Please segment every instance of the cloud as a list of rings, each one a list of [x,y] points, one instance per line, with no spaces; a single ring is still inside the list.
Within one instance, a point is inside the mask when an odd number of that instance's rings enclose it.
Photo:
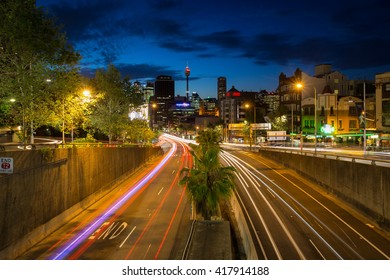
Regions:
[[[228,50],[229,49],[240,49],[240,48],[245,42],[245,41],[239,30],[237,30],[231,29],[233,30],[218,31],[199,36],[195,37],[194,39],[203,43],[215,47],[215,46],[221,48]]]
[[[157,76],[162,75],[167,75],[171,76],[176,81],[186,80],[182,71],[173,70],[168,66],[155,65],[149,64],[129,64],[121,63],[116,66],[120,71],[124,77],[128,77],[132,80],[147,81],[151,80],[155,80]],[[190,80],[198,80],[200,77],[190,77]]]
[[[63,25],[70,40],[74,42],[81,40],[87,40],[92,38],[100,28],[107,26],[104,22],[109,21],[110,17],[120,11],[127,2],[124,0],[119,0],[115,1],[90,1],[86,2],[70,1],[55,3],[49,6],[49,10],[54,16],[58,18],[58,22]]]
[[[185,54],[201,59],[240,57],[251,60],[255,64],[264,66],[275,64],[283,66],[293,63],[301,63],[307,65],[313,65],[326,62],[334,64],[337,69],[362,69],[388,65],[390,60],[390,39],[385,32],[390,29],[390,18],[386,9],[387,0],[360,0],[350,1],[328,0],[327,4],[319,7],[317,2],[309,0],[287,3],[281,6],[279,2],[268,2],[252,0],[239,3],[219,0],[213,1],[149,0],[135,2],[125,0],[105,1],[107,0],[77,1],[66,0],[51,5],[50,9],[64,25],[71,42],[76,44],[89,64],[105,65],[109,62],[117,64],[120,55],[132,41],[138,42],[145,41],[155,47],[172,52],[172,58],[177,54]],[[121,68],[132,77],[149,77],[154,78],[163,72],[179,79],[184,75],[172,70],[165,64],[161,66],[148,64],[121,64]]]
[[[118,68],[124,76],[127,76],[134,80],[139,79],[155,79],[157,76],[162,75],[169,75],[175,77],[179,75],[179,71],[175,70],[171,70],[169,66],[154,65],[148,64],[126,64],[122,63],[117,66]]]
[[[169,75],[174,78],[179,79],[183,76],[181,72],[176,70],[172,70],[169,66],[165,66],[148,64],[131,64],[121,63],[114,66],[121,72],[123,77],[128,77],[132,80],[138,80],[143,81],[154,80],[157,76],[162,75]],[[86,66],[82,68],[82,74],[83,74],[89,77],[93,77],[96,71],[103,67],[96,67],[94,66],[90,67]]]
[[[359,0],[352,5],[339,6],[330,17],[330,19],[337,28],[345,31],[347,36],[356,36],[361,37],[374,36],[374,37],[383,35],[383,31],[390,26],[390,18],[388,15],[388,9],[383,8],[388,6],[388,1],[384,0],[373,0],[369,1]]]
[[[161,12],[166,12],[170,10],[178,8],[182,3],[182,1],[178,0],[155,0],[153,1],[151,6],[155,8],[156,11]]]
[[[165,40],[158,43],[159,47],[177,52],[195,52],[203,50],[204,48],[200,46],[195,42],[191,42],[181,41],[182,42],[177,41]]]

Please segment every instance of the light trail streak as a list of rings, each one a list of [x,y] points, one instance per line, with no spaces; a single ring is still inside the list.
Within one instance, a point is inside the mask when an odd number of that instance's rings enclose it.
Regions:
[[[94,220],[84,228],[81,232],[76,235],[71,239],[63,246],[52,255],[48,258],[51,260],[60,260],[65,258],[78,246],[83,242],[93,233],[110,217],[122,206],[140,190],[156,175],[173,156],[177,149],[177,145],[173,142],[169,141],[172,143],[172,147],[159,164],[149,173],[144,177],[132,188],[123,196],[119,199],[105,212]]]
[[[248,173],[249,173],[262,183],[263,183],[266,188],[272,193],[287,207],[315,234],[326,246],[337,258],[342,259],[341,255],[337,253],[335,249],[311,226],[294,208],[279,195],[264,181],[256,175],[249,169],[246,169]],[[284,193],[298,205],[308,213],[318,222],[334,235],[336,238],[341,239],[331,230],[318,218],[298,201],[272,180],[260,172],[254,167],[241,159],[229,153],[226,153],[230,156],[241,162],[249,167],[257,173],[268,180],[273,185]],[[284,176],[278,173],[280,176]]]
[[[262,198],[281,227],[293,246],[301,259],[306,259],[303,253],[295,241],[290,232],[287,228],[285,224],[283,222],[280,217],[261,191],[255,182],[255,177],[252,172],[238,161],[238,160],[233,159],[236,163],[236,165],[242,172],[252,183],[256,188],[255,189],[259,194]],[[250,196],[248,192],[247,190],[248,197],[249,196]],[[261,181],[260,179],[261,183],[265,183]],[[256,207],[255,203],[254,206]]]
[[[263,164],[271,169],[281,177],[290,183],[299,190],[310,198],[317,203],[338,220],[368,244],[375,250],[384,257],[389,260],[390,256],[388,255],[379,248],[365,237],[357,230],[349,224],[338,215],[322,203],[299,186],[275,170],[270,166],[263,162]],[[268,180],[272,184],[286,195],[291,199],[311,216],[319,223],[325,228],[337,239],[345,245],[352,252],[361,259],[363,259],[361,255],[344,241],[340,236],[333,231],[316,216],[282,188],[278,185],[272,180],[252,166],[244,161],[236,157],[239,160],[248,166],[261,176]],[[294,211],[291,206],[278,195],[275,192],[272,188],[263,182],[266,186],[280,198],[283,203]],[[300,219],[306,223],[308,223],[297,213],[296,213]],[[322,241],[326,244],[331,247],[321,236]],[[334,251],[334,252],[341,260],[342,258],[339,254]],[[312,230],[320,237],[320,236],[313,228]],[[311,225],[306,224],[311,228]]]
[[[156,210],[153,214],[149,220],[147,224],[135,242],[126,256],[125,259],[129,259],[131,255],[134,251],[139,242],[141,241],[150,228],[152,224],[152,223],[160,211],[161,209],[168,197],[173,188],[177,183],[179,179],[180,173],[178,172],[172,182],[170,186],[162,199]],[[181,158],[181,165],[180,169],[184,166],[185,162],[184,163],[185,156],[184,158],[184,154]]]
[[[155,261],[157,259],[164,244],[172,225],[177,215],[179,208],[180,207],[184,197],[184,195],[186,192],[186,186],[185,186],[182,191],[179,201],[170,221],[170,222],[158,249],[157,252],[154,257]],[[192,159],[188,152],[188,147],[181,144],[185,152],[184,156],[186,156],[188,162],[189,161],[190,161],[190,165],[189,168],[192,168]]]
[[[283,259],[281,254],[276,243],[270,230],[265,221],[252,197],[249,193],[247,189],[248,184],[239,172],[236,173],[237,177],[242,184],[245,185],[244,190],[246,192],[249,199],[254,207],[255,211],[261,222],[268,237],[269,241],[270,241],[275,252],[279,260]],[[222,156],[226,162],[241,169],[241,168],[238,164],[234,164],[233,160],[230,158],[224,153],[222,153]],[[267,259],[267,255],[263,248],[261,241],[259,244],[262,249],[264,257]],[[256,234],[257,239],[258,239],[256,231],[256,229],[254,229],[254,233]],[[238,196],[242,202],[240,195],[238,195]],[[248,217],[251,221],[251,216],[250,218],[248,214]]]

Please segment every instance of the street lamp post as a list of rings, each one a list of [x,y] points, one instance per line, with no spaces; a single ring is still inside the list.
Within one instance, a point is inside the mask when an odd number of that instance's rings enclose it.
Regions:
[[[157,104],[155,103],[152,104],[152,109],[151,113],[152,117],[151,115],[151,121],[152,131],[154,131],[154,130],[155,114],[154,116],[155,112],[155,108],[157,107]]]
[[[256,146],[257,140],[256,135],[257,137],[256,132],[256,127],[257,129],[256,124],[257,124],[256,121],[256,105],[254,105],[254,127],[255,125],[254,130],[254,141],[255,149],[256,151]]]
[[[314,86],[314,104],[315,102],[314,111],[315,111],[314,114],[314,120],[315,124],[314,122],[315,129],[314,133],[315,137],[315,149],[314,151],[316,154],[317,150],[317,112],[316,114],[317,110],[317,96],[316,89]]]
[[[250,143],[251,145],[252,134],[254,137],[254,144],[256,148],[256,127],[254,127],[254,130],[251,126],[250,130],[251,134],[250,132]],[[256,107],[255,105],[253,106],[254,110],[254,120],[252,126],[256,125]],[[245,108],[247,109],[251,106],[249,104],[245,104]]]
[[[364,124],[363,131],[363,155],[365,158],[366,154],[366,148],[367,144],[366,135],[366,84],[364,81],[363,88],[363,126]]]
[[[314,146],[314,151],[316,154],[317,150],[317,112],[317,94],[316,87],[313,87],[314,91],[314,135],[315,139]],[[301,88],[304,86],[300,83],[299,83],[295,85],[297,88]]]
[[[294,123],[294,103],[292,103],[291,106],[291,134],[290,132],[291,140],[291,147],[295,146],[293,144],[293,139]]]

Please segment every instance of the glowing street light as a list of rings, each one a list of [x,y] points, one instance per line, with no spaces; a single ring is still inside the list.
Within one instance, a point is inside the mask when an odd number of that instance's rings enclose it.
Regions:
[[[85,97],[89,97],[90,95],[90,91],[89,90],[85,90],[84,89],[83,94]]]
[[[314,151],[316,154],[317,150],[317,113],[316,115],[317,107],[317,98],[316,87],[313,87],[314,91],[314,129],[315,129],[314,133],[315,141]],[[304,86],[300,83],[296,84],[296,86],[298,89],[302,89],[303,87]]]
[[[155,109],[157,108],[157,104],[156,103],[152,103],[151,108],[152,106],[151,115],[151,125],[152,131],[154,131],[155,117]]]
[[[256,105],[253,105],[254,113],[254,119],[253,123],[251,127],[250,140],[250,150],[252,145],[251,146],[252,135],[254,135],[254,143],[256,147],[256,129],[251,128],[256,124]],[[251,106],[252,105],[247,103],[244,105],[246,109],[250,108]]]

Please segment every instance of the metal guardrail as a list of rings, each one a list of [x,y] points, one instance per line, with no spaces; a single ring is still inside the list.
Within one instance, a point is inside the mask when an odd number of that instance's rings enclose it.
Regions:
[[[121,147],[138,147],[153,146],[153,144],[144,144],[122,143],[118,143],[96,142],[78,142],[66,143],[62,144],[62,141],[58,140],[49,139],[41,138],[36,138],[34,139],[42,142],[37,142],[32,144],[18,143],[0,143],[0,151],[4,151],[9,150],[7,151],[26,150],[33,150],[41,148],[67,148],[90,147],[112,147],[116,148]]]
[[[291,148],[281,147],[268,147],[262,146],[264,147],[259,147],[259,150],[267,150],[271,151],[292,154],[297,154],[314,157],[327,159],[331,159],[350,162],[353,163],[360,163],[370,165],[381,166],[386,167],[390,167],[390,154],[384,154],[375,152],[371,152],[365,155],[350,155],[346,153],[342,153],[341,151],[337,152],[327,151],[319,151],[315,152],[310,150],[303,150]],[[381,156],[389,156],[389,159],[377,158]]]
[[[54,140],[50,140],[52,141],[33,143],[34,144],[18,143],[4,143],[0,144],[0,151],[13,150],[34,150],[38,148],[43,148],[47,147],[52,148],[57,148],[61,143],[61,141]]]
[[[187,260],[189,255],[191,246],[195,232],[196,224],[196,222],[198,221],[194,220],[192,222],[190,231],[188,237],[185,247],[183,251],[182,258],[182,260]]]

